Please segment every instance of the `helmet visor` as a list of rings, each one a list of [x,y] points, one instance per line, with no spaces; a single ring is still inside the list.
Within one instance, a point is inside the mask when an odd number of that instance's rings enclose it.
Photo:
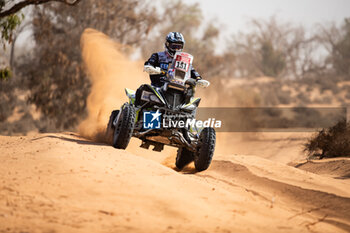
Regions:
[[[170,49],[175,51],[180,50],[184,49],[183,48],[183,44],[181,43],[170,43],[169,46]]]

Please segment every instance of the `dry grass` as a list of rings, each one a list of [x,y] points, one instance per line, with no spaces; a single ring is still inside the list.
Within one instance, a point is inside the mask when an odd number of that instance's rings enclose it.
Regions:
[[[313,158],[318,158],[322,159],[322,158],[345,157],[350,157],[350,123],[346,122],[346,120],[342,119],[333,126],[322,130],[308,140],[308,142],[304,146],[304,151],[308,152],[308,157],[312,159]]]

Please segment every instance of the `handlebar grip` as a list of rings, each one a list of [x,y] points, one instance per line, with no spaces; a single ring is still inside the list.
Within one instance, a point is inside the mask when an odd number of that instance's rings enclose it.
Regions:
[[[186,80],[186,84],[188,84],[194,86],[196,85],[196,80],[192,78]]]

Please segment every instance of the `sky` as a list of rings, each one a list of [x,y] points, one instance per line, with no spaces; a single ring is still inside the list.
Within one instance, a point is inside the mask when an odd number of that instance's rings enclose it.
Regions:
[[[247,22],[250,18],[255,18],[268,19],[271,15],[276,15],[278,19],[292,22],[297,24],[301,24],[309,28],[314,26],[317,23],[328,23],[333,21],[340,23],[346,17],[350,17],[350,0],[270,0],[186,0],[187,3],[199,3],[204,13],[204,17],[207,19],[217,18],[224,26],[222,31],[225,34],[231,34],[240,30],[244,30]]]
[[[344,18],[350,17],[350,0],[186,0],[185,3],[199,3],[203,12],[204,19],[206,22],[214,20],[220,27],[220,36],[216,51],[220,53],[225,49],[225,45],[231,35],[239,31],[243,31],[247,28],[247,24],[250,18],[261,19],[268,19],[272,16],[276,16],[278,20],[285,22],[290,22],[296,25],[301,25],[305,27],[307,31],[311,32],[317,24],[329,24],[332,22],[339,24],[343,22]]]
[[[350,0],[182,0],[186,3],[199,3],[203,11],[205,21],[216,20],[220,26],[221,37],[218,44],[217,51],[222,52],[225,47],[225,43],[232,34],[246,29],[247,23],[250,18],[267,19],[271,16],[275,15],[277,18],[287,22],[290,22],[304,26],[308,29],[312,29],[317,23],[328,23],[332,22],[341,23],[345,17],[350,17]],[[24,33],[20,41],[27,41],[28,33]]]

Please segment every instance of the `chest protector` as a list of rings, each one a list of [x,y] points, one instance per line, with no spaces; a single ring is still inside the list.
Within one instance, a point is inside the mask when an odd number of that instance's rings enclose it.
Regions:
[[[173,60],[173,58],[167,55],[168,54],[164,51],[162,52],[158,52],[158,54],[157,52],[160,66],[160,68],[164,70],[168,70],[169,65]]]

